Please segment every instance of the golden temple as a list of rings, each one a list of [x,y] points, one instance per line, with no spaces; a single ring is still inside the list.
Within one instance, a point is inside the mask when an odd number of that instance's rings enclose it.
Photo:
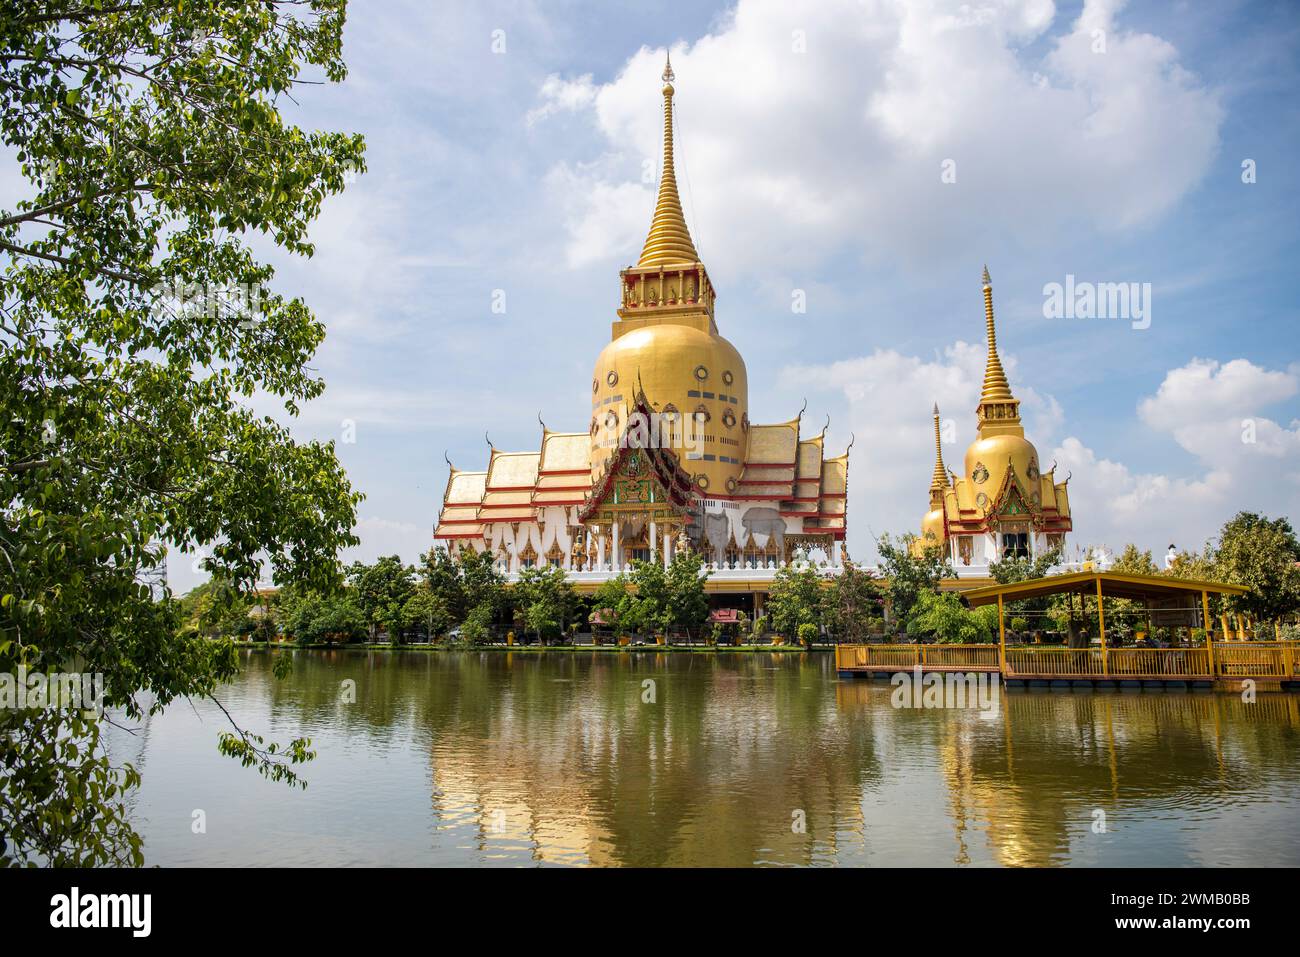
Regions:
[[[543,425],[538,451],[505,452],[492,448],[485,471],[451,469],[434,538],[452,549],[490,550],[507,576],[541,563],[564,568],[576,586],[592,588],[637,560],[667,562],[687,542],[711,564],[709,591],[749,595],[766,591],[776,571],[799,551],[829,570],[840,567],[846,527],[848,450],[831,457],[824,449],[824,433],[803,430],[803,411],[783,423],[759,424],[749,421],[747,369],[738,350],[719,334],[715,318],[716,292],[692,240],[678,195],[673,152],[673,75],[670,61],[663,72],[663,165],[651,225],[638,262],[620,271],[621,296],[609,343],[597,356],[591,385],[592,413],[586,432],[552,432]]]
[[[933,411],[935,438],[935,464],[930,489],[929,511],[923,517],[916,548],[942,548],[960,577],[964,570],[986,568],[991,562],[1061,552],[1072,525],[1068,493],[1068,480],[1056,482],[1054,466],[1042,473],[1036,448],[1026,439],[1019,412],[1019,401],[1014,397],[998,354],[991,279],[985,266],[982,279],[988,351],[981,398],[977,409],[977,438],[965,452],[963,477],[950,472],[943,463],[938,406]]]

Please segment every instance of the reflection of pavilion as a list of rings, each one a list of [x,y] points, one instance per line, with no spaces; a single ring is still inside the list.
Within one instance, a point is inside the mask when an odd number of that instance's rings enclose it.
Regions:
[[[1293,695],[1261,696],[1248,706],[1233,696],[1178,694],[1041,694],[1011,691],[1002,694],[1002,718],[986,722],[973,710],[945,711],[930,742],[948,788],[948,803],[955,842],[954,863],[977,863],[984,848],[998,865],[1039,866],[1075,861],[1093,835],[1094,811],[1104,811],[1109,834],[1119,831],[1140,812],[1188,808],[1252,793],[1261,781],[1261,769],[1295,762],[1284,735],[1275,734],[1276,728],[1300,729],[1300,702]],[[837,704],[844,713],[879,708],[888,685],[858,681],[837,684]]]

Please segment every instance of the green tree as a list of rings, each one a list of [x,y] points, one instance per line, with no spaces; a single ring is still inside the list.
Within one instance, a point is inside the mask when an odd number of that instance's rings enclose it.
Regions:
[[[403,631],[408,634],[421,634],[430,642],[447,632],[456,623],[441,594],[436,593],[422,582],[414,591],[403,606],[402,613]]]
[[[355,594],[356,605],[361,612],[372,641],[380,627],[386,630],[391,641],[400,643],[404,621],[403,608],[415,592],[414,570],[403,563],[398,555],[380,557],[372,566],[357,561],[347,568],[347,579]]]
[[[1142,551],[1133,543],[1128,543],[1124,549],[1108,570],[1113,573],[1136,575],[1161,575],[1161,570],[1154,560],[1150,550]]]
[[[1242,511],[1227,522],[1221,530],[1214,560],[1218,572],[1226,582],[1247,586],[1251,590],[1243,595],[1226,597],[1226,605],[1230,611],[1248,614],[1260,622],[1276,622],[1300,610],[1300,569],[1296,564],[1300,559],[1300,542],[1287,518],[1270,519],[1259,514]]]
[[[167,548],[200,548],[208,569],[248,593],[267,563],[278,583],[334,581],[339,547],[354,544],[355,496],[329,444],[296,443],[285,426],[253,412],[246,399],[257,393],[292,414],[324,388],[308,365],[325,332],[303,301],[270,288],[274,270],[254,258],[250,241],[273,243],[289,254],[311,255],[307,231],[326,196],[342,191],[348,171],[363,169],[360,136],[298,130],[278,113],[307,68],[313,80],[341,81],[344,0],[141,0],[112,4],[25,0],[0,12],[0,134],[23,197],[0,215],[0,550],[0,667],[101,672],[108,704],[135,720],[180,696],[211,697],[238,669],[234,645],[183,631],[160,569]],[[114,767],[100,746],[96,722],[70,713],[6,710],[0,717],[0,860],[82,865],[140,863],[139,840],[120,814],[120,803],[139,778],[130,766]],[[281,748],[239,727],[219,738],[220,750],[276,779],[297,781],[293,765],[311,757],[305,738]]]
[[[832,579],[828,593],[825,597],[825,605],[830,628],[838,641],[855,643],[865,641],[871,620],[879,615],[883,602],[880,584],[870,570],[846,560],[837,576]]]
[[[515,605],[520,611],[520,617],[527,629],[544,645],[546,638],[561,633],[576,605],[576,597],[563,569],[550,566],[524,568],[512,588]]]
[[[904,535],[896,542],[887,534],[878,539],[877,548],[880,557],[879,572],[885,583],[885,593],[890,611],[896,621],[905,627],[911,615],[912,609],[923,593],[937,591],[942,579],[956,577],[942,547],[918,548],[916,536]]]
[[[506,609],[508,602],[505,592],[505,575],[497,569],[491,552],[466,550],[459,553],[457,560],[459,579],[460,607],[458,613],[466,617],[474,610],[485,609],[489,614],[489,624]]]
[[[706,583],[711,573],[707,571],[701,556],[690,550],[682,550],[674,553],[665,575],[665,627],[684,634],[689,641],[699,629],[703,627],[708,619],[709,607],[706,592]]]
[[[422,558],[419,571],[422,584],[432,596],[436,596],[455,621],[462,621],[469,609],[466,602],[462,580],[462,564],[443,547],[439,546],[431,549]]]
[[[965,607],[956,593],[931,591],[920,592],[908,620],[907,633],[914,638],[933,638],[936,642],[964,644],[988,643],[997,640],[997,608],[991,605],[972,610]]]
[[[1060,561],[1059,549],[1053,549],[1034,557],[1009,557],[989,564],[989,573],[998,584],[1005,584],[1045,578]],[[1007,617],[1014,615],[1025,617],[1030,627],[1042,627],[1048,623],[1047,618],[1053,609],[1057,609],[1062,598],[1073,598],[1069,596],[1046,596],[1007,603],[1004,613]]]
[[[334,643],[348,643],[361,640],[367,634],[364,616],[358,607],[352,594],[348,592],[336,592],[326,595],[309,594],[299,597],[286,605],[281,620],[281,628],[299,644]]]
[[[471,609],[461,626],[460,641],[466,645],[477,646],[487,643],[490,636],[490,629],[495,613],[489,605],[480,605]]]
[[[670,608],[670,586],[668,576],[661,564],[653,561],[635,561],[627,582],[635,589],[627,592],[620,603],[619,612],[620,626],[641,633],[668,632],[673,623]]]
[[[825,611],[827,595],[824,585],[825,580],[815,566],[808,564],[787,564],[779,569],[774,577],[766,603],[767,612],[773,630],[789,640],[798,639],[807,632],[801,632],[801,626],[810,625],[816,628],[821,622]]]
[[[606,627],[615,627],[617,623],[621,625],[619,620],[620,612],[624,610],[629,600],[628,579],[626,573],[621,573],[608,579],[597,588],[592,600],[592,615],[593,629],[599,627],[593,622],[598,614],[603,620]]]

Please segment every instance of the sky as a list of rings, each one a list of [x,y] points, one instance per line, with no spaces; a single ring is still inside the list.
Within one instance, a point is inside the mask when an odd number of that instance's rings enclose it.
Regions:
[[[991,271],[1001,355],[1040,459],[1070,481],[1075,547],[1199,548],[1239,509],[1300,518],[1300,359],[1296,276],[1300,257],[1300,6],[1288,2],[1140,3],[1033,0],[682,3],[353,1],[345,36],[346,82],[303,87],[283,109],[301,127],[363,132],[368,166],[314,223],[315,257],[297,260],[262,245],[279,291],[303,296],[329,330],[314,363],[328,387],[291,425],[300,438],[332,439],[362,501],[353,560],[397,553],[412,563],[429,547],[451,460],[461,470],[484,467],[490,441],[502,450],[537,449],[542,429],[585,430],[592,368],[616,315],[618,270],[638,257],[653,208],[662,126],[659,76],[669,47],[676,76],[677,172],[688,224],[718,293],[716,323],[747,362],[753,422],[790,420],[806,399],[812,429],[830,417],[826,448],[837,454],[851,437],[848,551],[870,562],[876,536],[918,529],[933,466],[931,405],[943,412],[946,464],[957,469],[974,434],[985,350],[980,270]],[[1143,312],[1108,318],[1049,316],[1047,288],[1073,283],[1138,283]],[[184,592],[203,578],[185,555],[170,562],[172,587]]]

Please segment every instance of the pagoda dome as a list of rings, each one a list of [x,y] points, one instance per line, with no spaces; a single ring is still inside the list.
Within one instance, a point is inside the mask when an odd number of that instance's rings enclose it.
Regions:
[[[966,478],[971,482],[976,494],[976,505],[985,513],[1001,491],[1009,465],[1028,494],[1037,491],[1037,482],[1040,470],[1038,454],[1033,444],[1020,435],[1013,432],[984,437],[973,442],[966,451],[964,463]],[[987,496],[983,501],[981,495]]]
[[[942,545],[946,535],[946,524],[945,513],[941,507],[927,512],[922,520],[921,527],[921,540],[923,545],[928,547]]]
[[[734,493],[743,464],[748,416],[748,391],[746,367],[738,350],[725,338],[689,325],[667,323],[638,326],[616,337],[599,353],[592,376],[592,466],[597,475],[611,451],[601,443],[612,431],[620,431],[640,389],[653,410],[690,416],[702,411],[704,420],[697,428],[704,434],[695,458],[687,459],[686,449],[673,446],[687,473],[704,482],[696,484],[702,493],[726,496]]]

